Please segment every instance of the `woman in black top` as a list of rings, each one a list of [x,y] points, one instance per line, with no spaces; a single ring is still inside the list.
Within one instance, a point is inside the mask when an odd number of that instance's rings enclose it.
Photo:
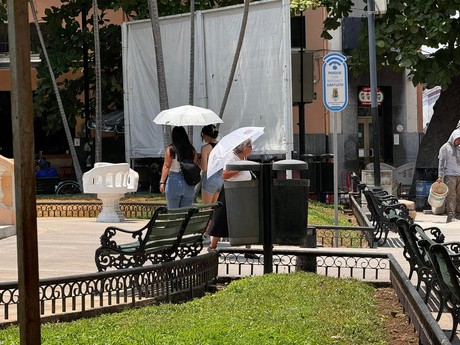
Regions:
[[[172,144],[168,145],[165,150],[164,162],[161,175],[160,184],[160,192],[166,194],[167,206],[169,208],[177,208],[191,206],[194,199],[194,186],[186,183],[180,169],[180,164],[177,157],[177,150],[182,161],[186,160],[198,163],[198,156],[196,150],[190,142],[184,127],[178,126],[173,128],[172,133]]]

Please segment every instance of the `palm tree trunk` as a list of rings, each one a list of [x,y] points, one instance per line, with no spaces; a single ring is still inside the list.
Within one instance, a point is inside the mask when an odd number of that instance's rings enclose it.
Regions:
[[[46,60],[51,79],[53,84],[53,88],[58,104],[63,125],[68,143],[69,149],[72,159],[77,180],[81,190],[83,190],[82,177],[82,172],[81,168],[75,148],[72,135],[71,134],[67,119],[59,92],[54,74],[49,58],[40,27],[38,23],[37,13],[36,12],[34,2],[33,0],[29,0],[30,5],[38,35],[43,52],[43,54]]]
[[[195,65],[194,61],[195,41],[195,17],[194,4],[194,0],[190,0],[190,62],[189,85],[189,104],[192,105],[194,104],[194,69]],[[193,126],[188,126],[188,135],[192,143],[193,141]]]
[[[219,113],[219,117],[222,119],[231,88],[234,77],[242,46],[244,38],[247,22],[249,11],[249,6],[250,0],[245,0],[244,5],[244,11],[239,36],[231,69],[227,85],[222,102]]]
[[[164,64],[162,45],[161,38],[161,34],[159,22],[159,15],[157,3],[157,0],[148,0],[149,10],[151,19],[152,31],[153,35],[155,52],[159,93],[160,110],[164,110],[169,108],[167,89]],[[171,127],[169,126],[163,125],[163,138],[165,148],[171,141]]]
[[[102,127],[101,90],[101,73],[100,50],[99,23],[98,9],[98,5],[97,0],[93,0],[93,12],[94,44],[95,48],[94,52],[95,56],[95,79],[96,83],[95,88],[96,92],[95,99],[96,103],[95,114],[96,125],[95,138],[95,162],[99,162],[102,161]]]

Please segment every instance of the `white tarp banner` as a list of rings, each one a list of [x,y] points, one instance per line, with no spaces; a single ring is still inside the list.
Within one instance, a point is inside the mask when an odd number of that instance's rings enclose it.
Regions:
[[[232,87],[220,127],[220,132],[222,136],[237,128],[247,126],[265,126],[265,134],[255,142],[253,154],[290,154],[293,148],[291,86],[290,12],[288,0],[251,3],[246,32]],[[154,45],[150,21],[137,21],[123,24],[123,49],[125,132],[126,158],[160,157],[164,152],[162,126],[153,123],[153,119],[160,111]],[[231,67],[240,29],[243,13],[243,5],[196,13],[195,28],[195,80],[194,105],[211,109],[219,113]],[[160,22],[169,103],[170,107],[188,104],[190,57],[190,14],[162,18]],[[199,150],[201,143],[199,136],[202,127],[194,127],[194,145]]]

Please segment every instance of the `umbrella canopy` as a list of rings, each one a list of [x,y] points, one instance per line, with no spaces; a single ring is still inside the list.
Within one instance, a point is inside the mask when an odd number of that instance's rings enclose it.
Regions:
[[[249,139],[253,142],[258,138],[264,133],[264,127],[242,127],[224,136],[211,151],[209,156],[208,163],[207,176],[208,178],[221,169],[225,168],[224,167],[226,157],[240,144]]]
[[[163,125],[180,126],[202,126],[219,123],[223,123],[222,119],[215,113],[212,110],[195,106],[185,105],[161,111],[155,118],[153,121],[154,123]]]

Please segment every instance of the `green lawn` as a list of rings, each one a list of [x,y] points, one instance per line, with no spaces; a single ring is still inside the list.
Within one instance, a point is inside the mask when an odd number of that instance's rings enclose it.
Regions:
[[[387,344],[382,318],[377,311],[373,297],[374,287],[352,279],[337,279],[304,272],[289,274],[272,274],[235,281],[222,291],[187,303],[176,305],[167,304],[131,310],[116,314],[108,314],[91,319],[83,319],[69,323],[47,324],[42,326],[42,344],[71,345],[149,344],[194,345],[200,344],[231,345],[254,344],[261,345],[284,344],[288,345],[299,344],[326,345],[337,344],[350,345]],[[18,327],[12,327],[0,332],[0,344],[19,344]]]

